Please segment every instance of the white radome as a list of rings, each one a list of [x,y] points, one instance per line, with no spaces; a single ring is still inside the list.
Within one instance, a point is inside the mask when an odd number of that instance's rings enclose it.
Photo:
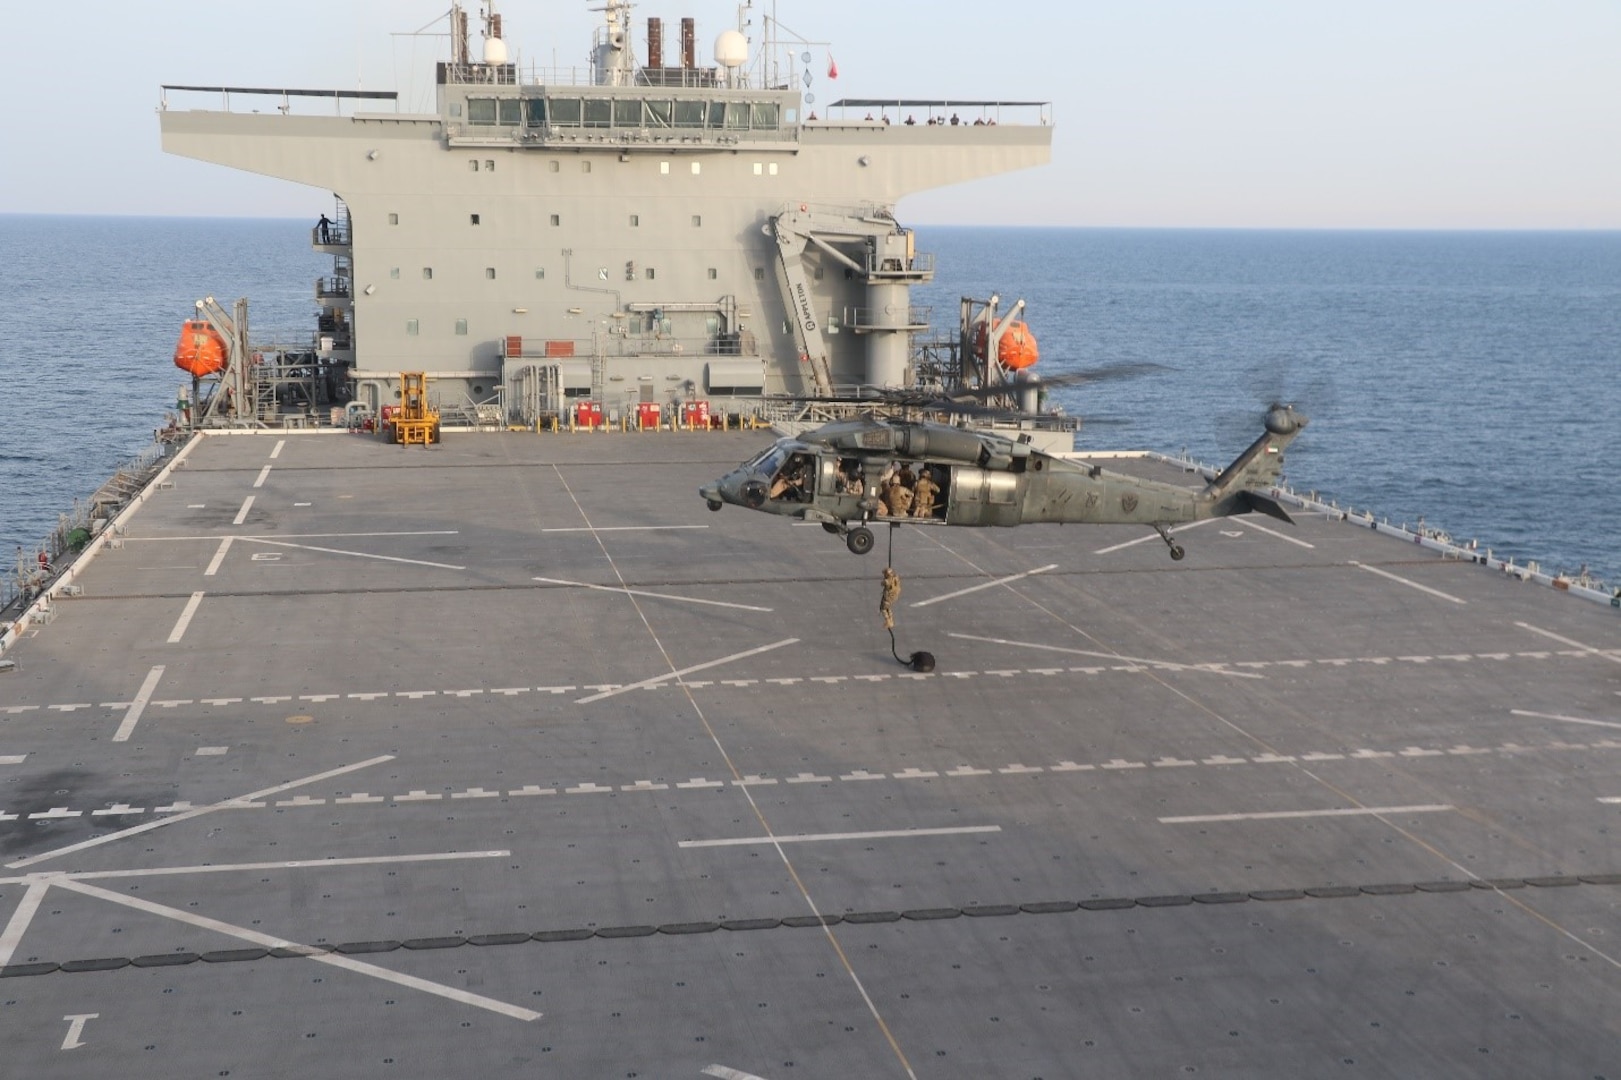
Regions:
[[[495,65],[503,65],[509,62],[509,55],[506,43],[502,38],[486,38],[484,42],[484,63]]]
[[[714,58],[719,65],[731,69],[743,66],[748,60],[748,40],[743,34],[735,30],[727,30],[718,35],[714,47]]]

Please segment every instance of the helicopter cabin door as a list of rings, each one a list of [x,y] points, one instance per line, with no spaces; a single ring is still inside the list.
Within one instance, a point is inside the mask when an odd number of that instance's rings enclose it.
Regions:
[[[947,516],[947,524],[978,526],[1014,526],[1020,523],[1020,477],[1015,474],[963,466],[952,469]]]

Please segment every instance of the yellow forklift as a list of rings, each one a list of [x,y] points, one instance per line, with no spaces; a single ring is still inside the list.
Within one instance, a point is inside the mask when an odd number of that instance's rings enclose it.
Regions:
[[[407,446],[435,444],[441,442],[440,413],[429,404],[426,392],[426,376],[424,372],[402,372],[400,376],[401,402],[384,421],[384,433],[388,442]]]

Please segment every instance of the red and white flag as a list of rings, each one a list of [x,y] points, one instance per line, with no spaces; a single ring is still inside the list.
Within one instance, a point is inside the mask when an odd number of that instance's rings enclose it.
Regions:
[[[829,53],[829,61],[827,75],[828,79],[836,79],[838,76],[838,70],[835,59]]]

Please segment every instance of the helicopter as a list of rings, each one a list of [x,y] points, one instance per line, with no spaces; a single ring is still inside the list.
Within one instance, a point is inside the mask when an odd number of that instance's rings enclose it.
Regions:
[[[872,414],[833,422],[799,436],[783,438],[723,477],[698,490],[712,512],[731,505],[821,524],[828,533],[842,535],[850,552],[866,555],[875,545],[873,525],[1005,527],[1039,523],[1139,524],[1152,528],[1168,546],[1171,559],[1180,561],[1186,553],[1170,534],[1172,525],[1257,511],[1292,524],[1289,514],[1270,492],[1281,474],[1282,452],[1309,423],[1290,405],[1274,405],[1264,417],[1264,433],[1201,490],[1142,478],[1045,453],[1030,444],[1028,435],[1014,437],[928,420],[885,419]],[[907,489],[905,498],[892,495],[891,476]]]

